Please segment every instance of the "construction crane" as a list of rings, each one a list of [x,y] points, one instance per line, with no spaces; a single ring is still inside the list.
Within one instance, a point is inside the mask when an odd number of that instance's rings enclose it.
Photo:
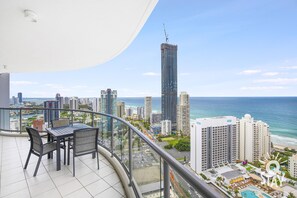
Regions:
[[[164,32],[166,41],[167,44],[169,39],[168,37],[168,34],[166,32],[165,24],[163,23]]]

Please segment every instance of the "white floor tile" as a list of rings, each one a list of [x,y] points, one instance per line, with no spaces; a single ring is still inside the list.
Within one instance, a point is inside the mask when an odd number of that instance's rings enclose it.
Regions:
[[[60,186],[58,186],[58,189],[62,196],[68,195],[69,194],[80,189],[80,188],[84,188],[83,187],[78,180],[73,180],[75,181],[72,181]]]
[[[110,188],[110,185],[102,179],[98,181],[91,184],[87,186],[86,187],[86,188],[91,195],[94,196],[100,193],[109,188]]]
[[[107,190],[103,191],[103,192],[96,195],[95,198],[103,198],[107,197],[118,198],[122,198],[123,196],[118,192],[114,189],[112,188],[108,188]]]

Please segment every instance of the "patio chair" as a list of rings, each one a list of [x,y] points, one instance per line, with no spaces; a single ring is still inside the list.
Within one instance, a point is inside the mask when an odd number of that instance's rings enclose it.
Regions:
[[[26,129],[29,135],[30,139],[30,148],[29,152],[24,168],[25,169],[27,168],[29,160],[30,160],[31,154],[33,154],[39,157],[33,176],[35,177],[38,171],[42,156],[52,152],[56,150],[56,143],[54,142],[47,143],[43,144],[42,138],[37,130],[33,128],[27,127]],[[62,148],[64,148],[64,153],[65,155],[66,148],[61,145]],[[64,158],[65,160],[65,157]]]
[[[54,128],[68,126],[70,125],[70,123],[69,119],[61,119],[57,120],[51,120],[52,127]]]
[[[74,130],[73,143],[71,146],[73,150],[73,176],[75,176],[75,157],[81,156],[83,155],[96,153],[97,155],[97,166],[99,170],[99,163],[98,146],[97,141],[98,137],[98,133],[99,129],[97,128],[85,128],[83,129]],[[70,147],[68,147],[68,157],[69,159],[70,151]]]

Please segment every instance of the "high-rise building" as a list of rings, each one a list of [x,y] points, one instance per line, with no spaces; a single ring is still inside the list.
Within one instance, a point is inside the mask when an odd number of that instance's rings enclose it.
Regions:
[[[170,135],[172,130],[172,128],[171,121],[169,120],[164,120],[162,121],[161,122],[161,134],[164,135]]]
[[[19,92],[18,95],[18,99],[19,101],[17,102],[22,103],[23,102],[22,93],[23,92]]]
[[[53,120],[58,120],[59,118],[59,111],[57,110],[48,110],[50,111],[45,110],[44,113],[44,121],[47,122],[51,122]],[[58,101],[44,101],[44,108],[51,109],[57,109],[58,107]]]
[[[65,97],[64,100],[64,104],[66,105],[70,105],[70,98],[69,97]]]
[[[177,110],[177,131],[181,132],[184,135],[188,136],[190,133],[190,106],[189,95],[185,92],[181,92],[179,100],[179,104]]]
[[[117,111],[116,107],[117,97],[117,91],[115,90],[108,89],[105,91],[106,90],[101,90],[101,109],[103,113],[109,114],[116,115],[116,111]]]
[[[94,112],[101,112],[101,98],[93,98],[92,104],[92,108]]]
[[[69,104],[69,109],[78,110],[79,108],[78,98],[76,97],[74,97],[70,99]]]
[[[58,93],[57,92],[55,99],[56,97],[56,99],[58,102],[58,107],[59,109],[63,109],[64,107],[64,102],[63,97],[60,97],[62,96]]]
[[[9,83],[10,81],[10,74],[8,73],[0,73],[0,107],[9,108],[10,87]],[[5,129],[10,129],[10,122],[9,111],[1,110],[0,111],[0,128]]]
[[[127,117],[131,117],[133,114],[133,109],[130,107],[126,109],[126,115]]]
[[[125,114],[125,103],[121,101],[118,101],[117,104],[117,116],[123,118]]]
[[[247,160],[251,162],[257,161],[266,155],[271,153],[271,142],[269,129],[269,125],[261,121],[256,121],[248,114],[246,114],[243,118],[239,120],[238,124],[239,134],[238,148],[239,152],[239,157],[238,155],[239,160]]]
[[[139,118],[139,119],[143,119],[144,117],[144,107],[137,107],[137,114]]]
[[[237,144],[237,136],[236,117],[230,116],[223,116],[225,117],[204,118],[196,119],[195,123],[191,124],[191,149],[190,154],[191,166],[194,171],[198,173],[214,167],[220,166],[227,163],[235,163],[237,156],[236,150]]]
[[[161,102],[162,120],[171,120],[172,124],[172,127],[175,131],[176,127],[177,105],[177,45],[174,45],[166,43],[162,43],[161,46],[161,80],[162,84],[161,95]]]
[[[294,155],[290,157],[289,156],[288,163],[288,170],[289,172],[291,177],[297,178],[297,154]]]
[[[160,124],[161,120],[161,113],[151,113],[150,119],[150,123],[151,125],[156,124]]]
[[[152,97],[150,96],[146,96],[145,99],[144,104],[145,102],[144,116],[144,118],[147,122],[150,118],[150,116],[152,112]]]

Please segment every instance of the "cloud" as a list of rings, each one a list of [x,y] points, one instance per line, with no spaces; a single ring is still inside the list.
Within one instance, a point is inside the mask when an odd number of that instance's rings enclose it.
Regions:
[[[271,79],[263,79],[255,80],[254,83],[268,83],[283,84],[292,84],[297,83],[297,78],[273,78]]]
[[[11,81],[9,82],[13,85],[28,85],[39,84],[37,82],[27,81]]]
[[[253,87],[242,87],[239,89],[244,90],[257,90],[255,91],[260,90],[279,90],[286,89],[286,87],[280,86],[255,86]]]
[[[297,66],[284,66],[280,68],[286,69],[293,70],[297,69]]]
[[[277,72],[267,72],[262,74],[265,76],[275,76],[280,74]]]
[[[190,74],[191,73],[183,72],[185,73],[181,73],[178,75],[183,76],[189,76]]]
[[[160,76],[160,73],[150,72],[145,72],[147,73],[143,73],[142,75],[147,76]]]
[[[243,70],[245,71],[241,71],[239,74],[245,75],[249,75],[256,74],[261,72],[261,70]]]
[[[71,87],[75,89],[88,88],[88,86],[82,85],[78,85]]]

